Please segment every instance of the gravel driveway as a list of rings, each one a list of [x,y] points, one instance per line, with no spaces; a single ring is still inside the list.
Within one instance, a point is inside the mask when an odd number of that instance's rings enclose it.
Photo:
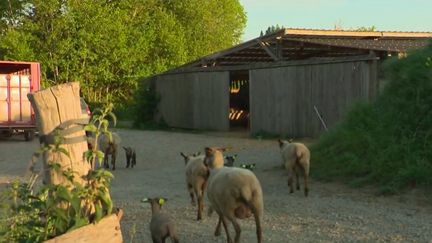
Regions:
[[[201,222],[196,221],[196,210],[191,206],[185,183],[184,162],[179,152],[190,153],[203,150],[204,146],[219,146],[231,148],[226,154],[239,154],[236,163],[256,163],[257,167],[255,172],[262,185],[264,196],[264,209],[263,230],[264,242],[432,242],[432,206],[429,199],[420,192],[413,191],[401,195],[388,197],[376,196],[372,189],[356,189],[333,183],[327,183],[311,180],[309,197],[305,198],[301,191],[289,195],[286,183],[287,175],[281,168],[281,160],[277,141],[251,139],[233,134],[210,133],[198,134],[157,131],[143,131],[119,129],[118,132],[122,138],[122,145],[133,146],[137,151],[137,167],[126,170],[124,154],[121,150],[112,186],[112,195],[115,205],[124,209],[125,214],[121,222],[124,242],[135,242],[151,242],[148,226],[151,215],[150,205],[140,203],[140,198],[159,196],[167,197],[168,201],[163,209],[175,219],[181,242],[201,243],[212,242],[226,242],[224,233],[218,237],[212,236],[218,219],[215,213],[212,217],[205,216]],[[23,175],[32,153],[38,146],[38,141],[24,142],[22,138],[17,137],[10,140],[0,140],[0,184]],[[240,222],[242,229],[242,242],[256,242],[255,225],[252,218]],[[313,170],[313,154],[310,168]]]

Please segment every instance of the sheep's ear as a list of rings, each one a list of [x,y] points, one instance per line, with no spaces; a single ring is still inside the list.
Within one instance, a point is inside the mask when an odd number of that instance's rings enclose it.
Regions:
[[[240,167],[242,168],[246,168],[246,165],[245,164],[241,164]]]
[[[180,152],[180,155],[186,160],[188,156],[186,155],[182,152]]]
[[[284,141],[280,139],[278,139],[279,146],[282,147],[284,143]]]
[[[290,143],[294,142],[293,141],[293,139],[291,138],[287,141]]]
[[[143,202],[149,202],[149,199],[148,198],[144,198],[140,201]]]

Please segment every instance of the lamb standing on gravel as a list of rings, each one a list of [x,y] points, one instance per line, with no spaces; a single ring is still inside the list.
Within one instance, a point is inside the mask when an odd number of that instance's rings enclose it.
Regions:
[[[216,148],[205,148],[206,156],[204,162],[209,168],[210,172],[210,176],[208,180],[208,186],[207,195],[210,202],[210,208],[216,211],[220,217],[214,234],[216,236],[220,235],[220,228],[222,223],[226,232],[227,242],[232,242],[227,226],[226,219],[230,220],[234,227],[236,233],[234,242],[238,243],[240,240],[241,229],[237,219],[243,219],[254,215],[256,226],[257,241],[261,243],[262,239],[261,219],[263,215],[263,197],[260,183],[253,172],[246,169],[231,167],[223,167],[224,161],[222,152],[226,149]]]
[[[142,199],[142,202],[147,202],[151,204],[152,214],[150,225],[150,230],[153,243],[164,243],[167,237],[170,237],[172,242],[177,243],[179,242],[176,232],[174,223],[171,220],[166,214],[160,212],[162,206],[167,200],[166,198],[146,198]]]
[[[202,214],[204,207],[204,203],[203,198],[209,174],[208,168],[204,165],[203,161],[205,156],[197,154],[189,155],[185,155],[184,153],[180,153],[184,159],[186,167],[186,181],[188,189],[191,199],[191,205],[196,206],[195,195],[198,202],[197,216],[197,220],[202,220]]]
[[[296,186],[297,190],[300,190],[299,179],[299,174],[303,174],[304,178],[304,192],[305,196],[308,196],[308,190],[309,192],[308,184],[308,180],[310,164],[310,152],[308,148],[304,144],[300,143],[296,143],[289,141],[279,139],[279,144],[281,152],[285,167],[288,172],[288,185],[290,188],[290,193],[293,193],[294,189],[293,188],[293,177],[295,173],[296,179]]]
[[[129,146],[130,147],[123,147],[124,151],[125,149],[126,161],[126,168],[129,168],[130,165],[132,169],[136,164],[136,153],[135,149]]]
[[[109,136],[103,133],[99,136],[98,141],[99,150],[100,150],[105,154],[103,162],[104,167],[107,169],[109,168],[108,159],[109,159],[109,155],[111,155],[111,158],[112,170],[115,170],[115,164],[118,151],[119,145],[121,141],[120,137],[117,133],[113,132],[112,133],[112,139],[110,140]]]

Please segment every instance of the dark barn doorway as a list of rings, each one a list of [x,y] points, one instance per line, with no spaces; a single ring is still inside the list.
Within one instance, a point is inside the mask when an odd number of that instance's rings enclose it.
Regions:
[[[229,115],[230,125],[230,129],[239,128],[249,129],[249,70],[242,70],[240,71],[230,71],[230,110]]]

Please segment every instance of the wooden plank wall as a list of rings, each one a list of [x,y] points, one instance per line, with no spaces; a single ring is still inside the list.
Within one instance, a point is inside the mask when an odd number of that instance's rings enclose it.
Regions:
[[[262,131],[292,137],[317,137],[324,130],[314,110],[314,106],[317,107],[328,127],[334,126],[342,117],[350,105],[355,101],[361,99],[370,100],[375,97],[376,87],[376,61],[351,61],[353,62],[327,63],[308,65],[303,65],[250,70],[250,112],[251,134]]]
[[[156,89],[161,96],[159,107],[160,114],[169,126],[183,128],[226,131],[229,130],[229,122],[228,118],[229,108],[229,72],[225,71],[223,72],[196,72],[172,74],[162,75],[155,77]]]

